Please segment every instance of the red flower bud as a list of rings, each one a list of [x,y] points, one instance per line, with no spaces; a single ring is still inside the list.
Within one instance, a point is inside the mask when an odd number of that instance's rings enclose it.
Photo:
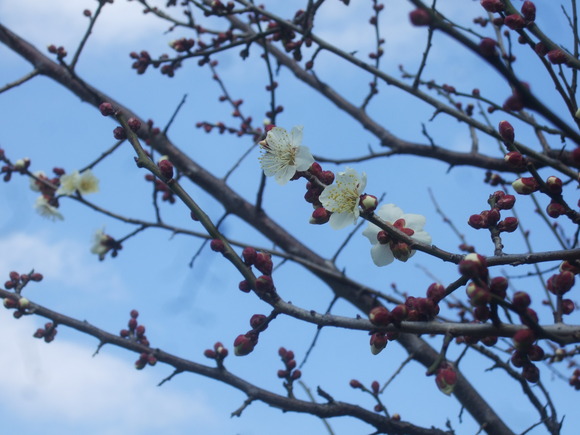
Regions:
[[[549,216],[553,218],[557,218],[562,215],[566,214],[566,208],[561,204],[555,201],[553,201],[546,207],[546,212]]]
[[[497,227],[500,232],[512,232],[516,230],[519,224],[519,222],[517,218],[513,217],[508,217],[498,223]]]
[[[261,314],[255,314],[251,317],[250,321],[250,325],[252,329],[256,329],[261,328],[260,330],[262,331],[266,329],[267,327],[267,323],[266,325],[265,321],[267,318],[265,315]]]
[[[564,64],[568,61],[568,57],[567,56],[562,50],[558,49],[550,50],[547,54],[548,60],[553,64],[557,65]]]
[[[537,383],[539,381],[540,377],[540,373],[538,368],[534,365],[530,363],[525,365],[522,372],[522,376],[529,382],[533,383]]]
[[[141,122],[136,118],[132,117],[128,119],[127,123],[130,128],[133,132],[137,132],[140,128],[141,126]]]
[[[517,311],[520,312],[525,311],[529,306],[531,302],[531,299],[528,293],[520,291],[519,291],[514,294],[512,299],[512,303]]]
[[[257,253],[256,249],[252,247],[246,247],[242,252],[242,256],[244,261],[246,265],[250,266],[250,265],[254,264],[254,263]]]
[[[310,221],[311,224],[315,224],[319,225],[327,223],[329,221],[331,213],[327,211],[324,207],[317,207],[313,212]]]
[[[517,350],[524,351],[529,349],[536,340],[537,338],[535,334],[532,330],[528,329],[521,329],[516,332],[513,337],[514,346]]]
[[[243,280],[239,283],[238,287],[240,290],[246,293],[249,293],[251,289],[249,282],[247,280]]]
[[[498,129],[499,133],[502,138],[506,143],[511,144],[514,142],[515,135],[513,126],[507,121],[504,120],[499,123],[499,127]]]
[[[413,25],[416,26],[428,26],[431,22],[431,17],[427,11],[423,9],[416,9],[412,11],[411,11],[409,15],[410,20]]]
[[[269,254],[263,252],[259,252],[255,257],[254,266],[261,272],[266,275],[271,275],[273,267],[273,263]]]
[[[497,48],[497,43],[494,39],[488,38],[483,38],[479,43],[479,51],[483,56],[487,57],[491,57],[496,55],[497,53],[496,46]]]
[[[111,103],[107,102],[104,102],[99,105],[99,109],[102,115],[105,116],[109,116],[114,114],[116,112],[115,111]]]
[[[491,12],[500,12],[502,11],[506,8],[501,0],[480,0],[481,5],[486,11]]]
[[[362,382],[361,384],[358,380],[352,379],[349,383],[349,385],[353,388],[358,389],[362,389],[363,387]]]
[[[506,16],[504,20],[504,24],[513,30],[520,30],[526,27],[526,22],[522,16],[518,14],[513,14]]]
[[[573,273],[568,271],[564,271],[550,277],[547,282],[547,287],[549,291],[556,295],[562,295],[568,292],[573,286],[575,282],[575,277]]]
[[[406,319],[408,314],[408,310],[406,306],[404,304],[400,304],[396,306],[391,310],[391,316],[392,322],[398,324]]]
[[[487,227],[487,223],[485,217],[480,214],[475,214],[470,216],[467,223],[473,228],[476,229],[480,229],[485,228]]]
[[[224,242],[220,239],[212,239],[210,243],[210,247],[213,251],[222,253],[226,250]]]
[[[528,22],[532,22],[535,21],[536,15],[536,8],[534,3],[530,1],[524,1],[521,8],[521,12],[523,16]]]
[[[508,287],[508,280],[504,277],[495,277],[491,280],[490,287],[490,292],[501,299],[505,299],[506,295],[506,291]]]
[[[121,127],[117,127],[113,130],[114,138],[118,140],[122,140],[126,139],[126,134],[125,130]]]
[[[515,196],[511,195],[504,195],[504,196],[496,201],[495,206],[497,209],[502,210],[507,210],[512,209],[514,205],[516,200]]]
[[[575,307],[575,305],[573,301],[569,299],[563,299],[562,302],[562,312],[564,315],[568,315],[572,313],[574,311]]]
[[[270,292],[274,290],[274,284],[272,279],[271,276],[265,275],[263,275],[256,279],[256,290],[260,293]]]

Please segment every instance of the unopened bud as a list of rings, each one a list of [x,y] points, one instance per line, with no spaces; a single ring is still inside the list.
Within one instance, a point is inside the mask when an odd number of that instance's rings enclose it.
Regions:
[[[161,174],[165,180],[169,180],[173,178],[174,172],[174,167],[172,163],[167,159],[165,158],[166,159],[161,159],[158,163],[159,171],[160,169]]]
[[[499,133],[502,138],[506,143],[511,144],[514,142],[515,135],[513,126],[507,121],[504,120],[499,123],[499,127],[498,129]]]
[[[377,208],[378,204],[378,200],[376,196],[367,194],[365,194],[360,196],[359,200],[359,204],[361,208],[364,213],[368,213],[372,212]]]

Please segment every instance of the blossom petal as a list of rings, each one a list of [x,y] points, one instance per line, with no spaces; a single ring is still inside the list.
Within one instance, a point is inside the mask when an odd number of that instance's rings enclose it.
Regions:
[[[276,182],[280,185],[284,185],[294,176],[296,172],[296,168],[293,166],[285,166],[285,167],[281,169],[277,172],[275,174],[274,173]]]
[[[303,137],[303,126],[296,126],[292,128],[290,135],[290,141],[291,145],[295,147],[299,147],[301,145]]]
[[[391,223],[391,224],[402,217],[403,213],[403,210],[394,204],[385,204],[379,209],[375,212],[383,221]]]
[[[304,171],[308,170],[314,161],[315,161],[308,147],[304,146],[299,146],[295,157],[296,169],[298,171]]]
[[[373,244],[373,245],[378,243],[377,236],[381,229],[377,226],[373,224],[369,224],[362,233],[362,235],[368,238],[371,244]]]
[[[339,213],[334,213],[330,216],[329,223],[332,228],[336,230],[344,228],[351,224],[355,224],[357,217],[358,219],[358,214],[355,215],[351,212],[343,212]]]
[[[388,265],[394,261],[394,256],[388,244],[383,244],[377,243],[372,246],[371,251],[371,256],[375,265],[380,267]]]
[[[426,221],[426,220],[425,216],[420,215],[416,214],[403,214],[401,218],[405,220],[405,226],[409,228],[411,228],[416,231],[422,230],[425,225]]]

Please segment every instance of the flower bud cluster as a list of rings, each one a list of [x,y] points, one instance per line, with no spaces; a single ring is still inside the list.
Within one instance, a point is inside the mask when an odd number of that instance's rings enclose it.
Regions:
[[[275,288],[273,280],[271,276],[273,269],[273,263],[270,254],[265,252],[257,252],[255,248],[251,247],[245,247],[242,253],[242,258],[244,262],[249,268],[253,266],[260,272],[263,274],[256,279],[256,292],[261,295],[275,293]],[[244,280],[239,283],[239,289],[244,292],[248,293],[252,288],[247,280]]]
[[[518,226],[518,219],[514,217],[508,217],[500,221],[501,217],[500,211],[513,208],[515,201],[515,196],[506,194],[502,191],[496,191],[489,197],[488,202],[490,206],[490,210],[485,210],[478,214],[471,215],[468,220],[468,224],[473,228],[477,229],[490,228],[495,228],[502,232],[513,232]]]
[[[153,366],[157,363],[157,359],[153,353],[144,352],[142,353],[141,353],[138,359],[135,363],[135,367],[137,370],[141,370],[147,366],[148,365]]]
[[[314,162],[308,170],[308,172],[311,176],[310,181],[306,185],[307,192],[304,196],[304,199],[313,206],[314,210],[310,219],[310,224],[324,224],[328,222],[332,213],[323,207],[320,201],[320,196],[326,186],[331,185],[335,179],[335,174],[331,171],[324,171],[319,163]]]
[[[122,329],[120,332],[120,336],[127,339],[131,340],[148,347],[151,346],[145,334],[146,329],[144,325],[139,325],[137,319],[140,313],[134,309],[130,311],[130,318],[128,322],[128,329]]]
[[[245,356],[252,352],[255,346],[257,345],[260,333],[266,330],[271,319],[262,314],[254,314],[250,319],[251,330],[244,334],[239,335],[234,341],[234,354],[237,356]]]
[[[229,352],[228,351],[221,342],[215,342],[213,349],[206,349],[203,355],[210,359],[214,359],[219,367],[223,367],[223,363],[224,359],[228,356]]]
[[[294,352],[290,350],[285,349],[284,347],[280,347],[278,353],[285,367],[284,369],[278,370],[277,374],[278,378],[285,379],[285,387],[288,388],[292,385],[293,382],[301,377],[301,370],[296,369],[297,364],[295,358]]]
[[[31,162],[29,158],[25,158],[17,160],[13,165],[6,158],[3,149],[0,149],[0,159],[8,164],[2,166],[0,173],[4,174],[3,180],[6,182],[10,181],[13,173],[18,173],[22,175],[26,174],[30,166]]]
[[[56,47],[56,46],[52,44],[47,47],[48,52],[52,54],[56,54],[58,60],[62,60],[66,57],[68,53],[64,47],[62,46]]]
[[[47,343],[52,342],[55,338],[57,333],[56,324],[52,322],[49,322],[44,325],[44,328],[38,328],[32,337],[38,338],[42,338]]]
[[[540,376],[539,368],[532,362],[542,361],[544,358],[544,352],[542,348],[536,344],[537,338],[534,332],[530,329],[520,329],[513,335],[514,351],[511,357],[511,364],[518,368],[522,368],[522,375],[529,383],[538,383]]]

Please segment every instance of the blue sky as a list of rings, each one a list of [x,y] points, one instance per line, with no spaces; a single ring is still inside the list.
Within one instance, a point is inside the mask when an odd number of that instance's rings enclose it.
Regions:
[[[120,238],[134,228],[95,214],[72,201],[62,201],[63,222],[47,222],[32,210],[37,194],[29,189],[28,180],[18,177],[0,187],[0,199],[5,206],[0,219],[0,272],[38,270],[46,280],[25,290],[29,299],[114,332],[125,327],[131,309],[138,309],[152,346],[204,363],[203,350],[222,340],[230,349],[235,336],[248,330],[252,313],[269,313],[268,306],[236,289],[240,278],[225,260],[206,249],[191,269],[187,266],[201,241],[152,229],[126,243],[118,258],[99,262],[90,250],[93,231],[105,226],[107,233]],[[47,345],[30,337],[43,320],[30,317],[14,321],[8,311],[0,312],[0,365],[9,376],[0,377],[0,413],[6,432],[112,434],[191,433],[192,429],[203,434],[324,433],[323,425],[313,417],[281,413],[262,404],[252,404],[239,420],[228,416],[243,403],[244,395],[223,385],[192,375],[181,375],[159,388],[157,384],[172,372],[161,364],[138,372],[131,367],[138,356],[107,346],[93,359],[97,341],[61,327],[55,342]],[[149,16],[144,16],[135,2],[118,1],[105,8],[77,68],[82,78],[163,127],[185,93],[189,97],[168,135],[175,143],[217,174],[224,174],[253,143],[228,136],[207,135],[195,127],[196,121],[229,121],[230,110],[216,100],[220,93],[208,70],[186,64],[171,81],[156,71],[138,77],[130,67],[129,52],[147,49],[153,55],[169,51],[167,43],[183,34],[164,35],[165,26]],[[31,157],[33,170],[49,171],[56,165],[71,172],[88,164],[113,144],[111,121],[46,78],[39,78],[0,96],[0,145],[11,159]],[[369,173],[368,192],[386,197],[407,212],[424,214],[435,245],[454,252],[459,242],[434,211],[427,189],[431,188],[441,206],[482,253],[492,254],[488,234],[471,230],[465,223],[469,215],[485,209],[490,187],[482,184],[483,171],[466,168],[449,169],[444,164],[406,157],[352,165]],[[352,377],[368,385],[373,380],[386,381],[406,356],[394,342],[376,358],[368,350],[368,338],[362,333],[325,329],[304,371],[303,381],[313,390],[319,385],[338,399],[373,407],[369,398],[347,386]],[[304,141],[316,155],[335,158],[364,155],[369,147],[380,150],[375,139],[332,106],[281,71],[279,99],[286,108],[277,121],[282,126],[304,125]],[[83,9],[95,7],[96,1],[0,0],[0,21],[40,48],[50,44],[63,45],[72,53],[86,26]],[[458,424],[458,402],[439,393],[423,368],[413,363],[392,383],[384,400],[390,410],[415,423],[443,427],[448,416],[459,433],[474,433],[478,429],[469,416],[463,416],[463,427]],[[386,292],[394,281],[401,290],[421,296],[432,280],[420,266],[445,283],[456,279],[456,269],[419,254],[409,261],[378,270],[371,262],[368,240],[357,234],[337,262],[354,277]],[[144,171],[135,168],[132,151],[127,145],[93,170],[101,181],[101,191],[86,198],[122,215],[153,219],[149,186],[143,181]],[[276,352],[280,345],[295,351],[300,363],[316,329],[281,317],[261,336],[259,345],[249,357],[226,359],[226,367],[260,385],[283,393],[276,371],[282,367]],[[266,211],[323,255],[331,257],[349,231],[308,225],[309,206],[302,201],[303,183],[297,182],[280,187],[270,182],[265,193]],[[508,88],[468,56],[462,57],[444,36],[438,36],[427,74],[466,90],[479,87],[490,96],[507,96]],[[517,432],[536,421],[535,413],[516,401],[521,388],[501,374],[483,372],[490,364],[468,353],[466,374]],[[372,29],[364,25],[371,11],[368,2],[354,1],[348,9],[339,1],[329,1],[316,32],[347,50],[371,51],[368,39]],[[388,7],[382,28],[387,40],[384,68],[394,75],[401,62],[413,72],[424,44],[425,31],[407,26],[408,5],[398,2]],[[221,55],[219,71],[235,98],[245,98],[243,110],[257,119],[263,118],[269,96],[264,90],[265,76],[257,53],[241,65],[236,56]],[[373,115],[395,134],[424,143],[420,128],[432,113],[390,87],[382,86],[380,96],[370,107]],[[282,296],[308,309],[325,311],[332,298],[323,284],[289,263],[274,274]],[[356,101],[363,100],[370,78],[338,65],[330,56],[321,56],[316,63],[321,77]],[[469,132],[455,121],[439,117],[427,125],[437,141],[455,150],[469,149]],[[573,414],[577,397],[564,380],[550,380],[550,369],[542,367],[544,378],[571,429],[580,418]],[[252,200],[260,180],[256,149],[229,181],[235,190]],[[0,86],[30,71],[28,64],[1,45]],[[270,244],[254,230],[234,218],[227,220],[223,231],[233,239],[270,248]],[[183,205],[162,206],[163,217],[173,224],[200,231]],[[521,216],[529,216],[534,246],[540,251],[555,248],[533,218],[533,208],[522,201]],[[221,206],[198,188],[185,184],[192,195],[215,221],[222,215]],[[345,418],[329,421],[337,434],[369,433],[370,427]],[[448,12],[452,16],[480,14],[478,2],[453,1]],[[539,94],[551,91],[543,86],[544,75],[521,68]],[[517,253],[525,249],[519,234],[506,235],[506,252]],[[534,291],[538,284],[532,279],[515,280],[513,289]],[[356,316],[355,309],[339,301],[333,312]],[[288,2],[273,1],[272,10],[289,10]],[[481,147],[492,154],[498,145],[485,139]],[[559,12],[549,12],[538,19],[560,21]],[[569,323],[578,323],[578,314],[572,315]],[[335,171],[343,166],[323,165]]]

